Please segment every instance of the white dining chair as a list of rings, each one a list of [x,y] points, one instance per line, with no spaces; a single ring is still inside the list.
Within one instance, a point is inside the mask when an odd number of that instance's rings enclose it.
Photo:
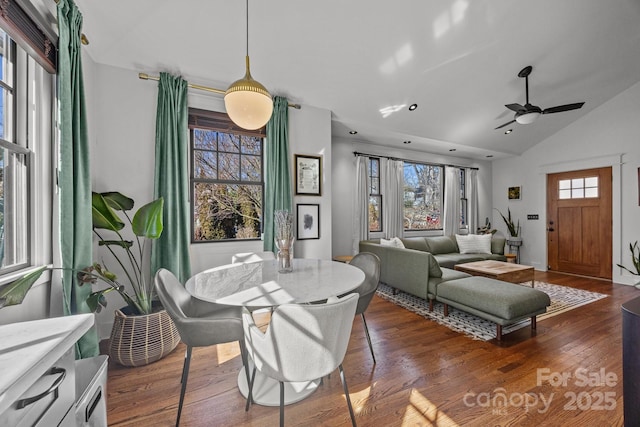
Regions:
[[[342,364],[348,344],[359,295],[354,293],[342,298],[334,297],[322,304],[286,304],[278,306],[273,312],[269,326],[264,334],[256,325],[251,313],[243,308],[243,325],[247,350],[254,364],[247,397],[246,411],[252,403],[252,391],[257,369],[263,374],[278,381],[280,385],[280,426],[284,426],[284,383],[313,381],[328,375],[338,367],[353,427],[356,423]]]

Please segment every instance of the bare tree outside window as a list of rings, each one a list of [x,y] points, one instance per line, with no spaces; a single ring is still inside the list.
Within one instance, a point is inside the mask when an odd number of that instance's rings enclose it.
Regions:
[[[213,126],[193,125],[197,120],[190,118],[192,149],[192,200],[193,210],[192,241],[197,242],[204,242],[243,239],[260,239],[262,230],[263,189],[263,135],[244,134],[239,130],[226,128],[222,130],[220,125]],[[217,120],[224,120],[218,113]],[[207,120],[201,120],[205,125]]]
[[[442,166],[405,162],[404,165],[404,230],[437,230],[442,229],[442,224],[441,219],[443,204],[443,170]]]

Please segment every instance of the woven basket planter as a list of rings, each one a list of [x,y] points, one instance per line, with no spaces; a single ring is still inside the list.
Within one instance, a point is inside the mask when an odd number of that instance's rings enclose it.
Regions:
[[[109,356],[119,364],[132,367],[145,365],[159,360],[174,350],[180,341],[180,336],[174,323],[164,309],[159,310],[147,315],[127,315],[121,310],[116,310],[109,345]]]

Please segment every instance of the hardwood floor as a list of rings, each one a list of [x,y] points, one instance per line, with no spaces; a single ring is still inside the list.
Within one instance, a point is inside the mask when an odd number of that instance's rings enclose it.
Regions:
[[[373,365],[360,318],[356,317],[344,367],[358,426],[614,426],[623,424],[621,304],[640,295],[634,288],[605,281],[561,274],[535,272],[537,280],[604,293],[611,296],[539,322],[536,337],[530,337],[528,327],[504,336],[503,343],[475,341],[377,297],[371,303],[366,314],[378,364]],[[277,408],[253,405],[248,413],[244,411],[245,400],[238,391],[236,380],[241,365],[238,343],[194,349],[181,426],[262,426],[277,425],[280,416]],[[107,389],[108,422],[110,426],[174,426],[180,388],[180,378],[185,346],[181,345],[165,359],[145,367],[125,368],[110,362]],[[337,370],[309,398],[285,408],[285,421],[288,426],[350,426],[350,420]],[[595,385],[602,371],[608,376],[609,384]],[[561,374],[571,375],[563,386],[558,379]],[[590,378],[590,384],[583,385],[584,375]]]

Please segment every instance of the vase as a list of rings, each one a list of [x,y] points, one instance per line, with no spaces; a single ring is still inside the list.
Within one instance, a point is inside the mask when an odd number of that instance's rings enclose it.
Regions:
[[[164,308],[160,305],[154,304],[154,310],[151,314],[141,315],[131,315],[128,307],[116,311],[109,344],[109,355],[111,359],[124,366],[132,367],[146,365],[162,358],[174,350],[180,341],[180,337],[175,325]]]
[[[293,244],[295,239],[292,236],[291,238],[275,239],[275,244],[278,250],[276,256],[278,268],[278,273],[287,273],[293,271],[293,261],[294,249]]]

